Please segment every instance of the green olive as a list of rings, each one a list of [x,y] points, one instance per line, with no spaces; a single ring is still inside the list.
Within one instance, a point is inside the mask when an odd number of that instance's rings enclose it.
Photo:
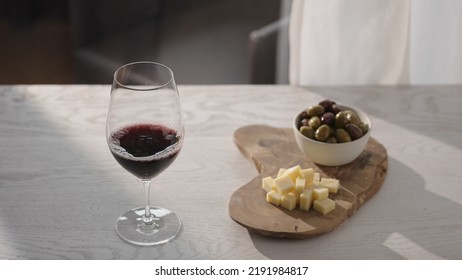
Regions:
[[[320,105],[315,105],[310,107],[306,110],[306,112],[309,117],[317,116],[321,116],[324,112],[324,107]]]
[[[368,125],[367,125],[362,122],[361,121],[358,125],[358,126],[361,130],[363,134],[366,134],[368,131],[369,130]]]
[[[313,116],[315,117],[311,117],[308,122],[308,125],[315,130],[320,126],[321,126],[321,121],[319,117],[317,116]]]
[[[329,126],[330,131],[329,136],[335,136],[335,128],[333,126]]]
[[[311,139],[315,139],[315,130],[312,128],[308,126],[303,126],[300,128],[300,132],[305,136]]]
[[[327,138],[325,142],[328,143],[337,143],[337,139],[333,136],[331,136]]]
[[[315,135],[316,140],[323,142],[328,138],[330,133],[330,129],[329,126],[324,124],[325,125],[322,125],[316,130]]]
[[[340,111],[340,112],[336,114],[335,118],[334,127],[337,129],[341,129],[345,128],[346,124],[348,123],[347,121],[347,117],[345,111]]]
[[[360,123],[360,119],[356,112],[352,110],[345,110],[346,120],[347,118],[347,124],[354,124],[356,125]]]
[[[342,143],[351,142],[352,140],[350,136],[346,130],[344,129],[337,129],[335,135],[336,138],[339,143]]]
[[[353,124],[357,125],[361,122],[360,119],[356,113],[352,110],[343,110],[336,114],[335,118],[334,127],[338,129],[339,128],[345,128],[347,124]]]

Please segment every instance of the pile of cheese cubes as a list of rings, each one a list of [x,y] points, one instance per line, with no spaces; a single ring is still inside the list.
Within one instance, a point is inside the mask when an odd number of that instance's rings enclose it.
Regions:
[[[262,179],[262,187],[266,192],[266,201],[275,205],[291,210],[295,209],[298,205],[301,210],[308,211],[312,208],[325,215],[335,209],[335,201],[329,198],[329,193],[337,193],[339,188],[339,180],[330,178],[322,178],[318,172],[314,172],[313,168],[303,169],[298,165],[287,169],[281,168],[275,178],[269,176]]]

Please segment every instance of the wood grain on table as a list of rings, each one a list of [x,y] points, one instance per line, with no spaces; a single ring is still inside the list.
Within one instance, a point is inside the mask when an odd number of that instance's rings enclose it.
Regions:
[[[119,215],[143,204],[143,191],[136,179],[117,164],[107,148],[104,132],[110,85],[7,85],[0,88],[0,259],[440,259],[462,259],[462,190],[461,186],[462,131],[461,120],[462,86],[441,86],[391,87],[383,86],[306,88],[264,85],[179,86],[186,128],[184,148],[173,165],[153,181],[152,202],[177,212],[184,226],[178,238],[163,246],[144,248],[132,246],[119,239],[114,230],[114,224]],[[242,155],[233,142],[233,132],[241,126],[262,124],[289,129],[294,114],[307,106],[326,98],[359,107],[369,115],[374,126],[372,136],[386,147],[388,154],[388,174],[380,191],[353,216],[331,232],[308,240],[292,240],[269,238],[250,232],[229,218],[228,205],[231,194],[259,174],[251,163]]]

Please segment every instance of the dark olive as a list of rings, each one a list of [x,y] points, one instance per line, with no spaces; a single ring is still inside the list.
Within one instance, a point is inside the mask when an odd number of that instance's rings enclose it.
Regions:
[[[345,128],[345,129],[348,133],[353,141],[354,140],[355,140],[362,137],[363,136],[363,132],[361,130],[357,125],[353,124],[347,124]]]
[[[305,136],[311,139],[315,139],[315,130],[312,128],[308,126],[303,126],[300,128],[300,132]]]
[[[324,108],[320,105],[315,105],[310,107],[306,110],[306,112],[309,117],[317,116],[321,116],[324,112]]]
[[[328,113],[324,113],[321,118],[321,123],[324,124],[331,126],[334,124],[335,119],[335,115],[331,112],[326,112]]]
[[[308,124],[309,126],[316,130],[321,124],[321,121],[319,117],[318,116],[314,116],[309,119]]]
[[[331,112],[331,109],[333,105],[335,105],[337,104],[333,101],[329,99],[326,99],[324,100],[320,102],[319,101],[319,105],[321,105],[324,109],[325,112]]]
[[[333,113],[335,115],[341,111],[339,107],[335,104],[333,104],[330,109],[329,111]]]
[[[303,126],[308,126],[308,123],[309,119],[307,118],[303,118],[305,119],[301,119],[300,123],[300,127]]]
[[[316,130],[315,135],[316,140],[324,142],[329,136],[330,132],[330,129],[328,125],[323,124]]]
[[[341,143],[351,142],[352,141],[350,136],[346,130],[342,129],[337,129],[335,133],[335,136],[338,142]]]

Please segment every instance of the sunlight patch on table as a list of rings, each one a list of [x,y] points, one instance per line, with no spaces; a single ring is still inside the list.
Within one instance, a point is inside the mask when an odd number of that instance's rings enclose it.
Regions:
[[[397,232],[393,232],[395,233],[390,234],[387,238],[383,243],[383,245],[400,255],[404,258],[413,260],[418,259],[424,259],[439,260],[444,259],[439,256],[428,251],[404,236]]]

